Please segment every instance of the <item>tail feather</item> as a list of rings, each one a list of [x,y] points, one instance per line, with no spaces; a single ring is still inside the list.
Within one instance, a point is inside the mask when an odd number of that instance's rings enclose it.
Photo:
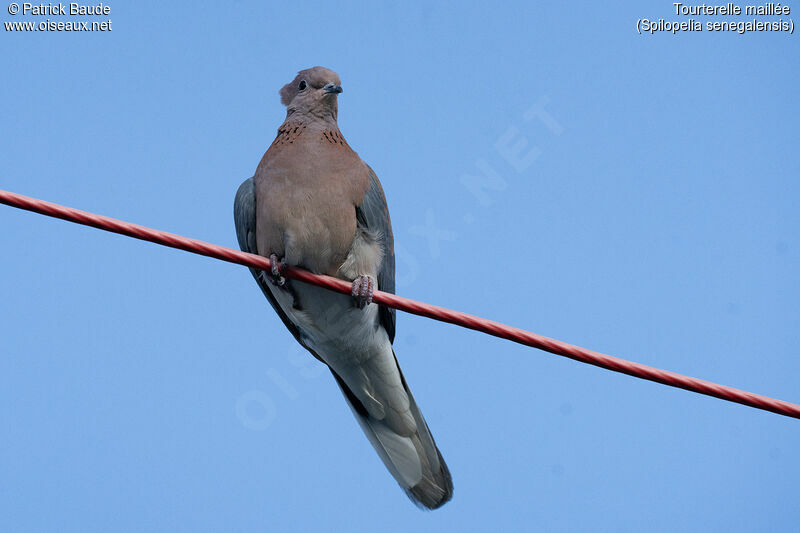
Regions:
[[[452,479],[446,464],[415,401],[401,372],[402,381],[410,401],[410,408],[417,425],[417,432],[409,437],[397,434],[382,421],[372,417],[342,379],[332,370],[334,376],[359,424],[386,467],[414,503],[422,508],[433,509],[439,508],[451,499],[453,491]]]

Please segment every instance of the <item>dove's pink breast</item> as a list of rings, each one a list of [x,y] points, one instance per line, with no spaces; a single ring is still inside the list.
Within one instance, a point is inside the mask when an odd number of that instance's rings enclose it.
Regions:
[[[338,129],[323,129],[314,125],[286,122],[279,130],[278,135],[262,159],[255,174],[255,185],[258,214],[257,243],[259,255],[269,256],[272,252],[283,258],[287,264],[300,265],[312,271],[334,275],[347,256],[354,238],[356,229],[355,206],[359,205],[369,185],[369,176],[367,167],[345,141]]]

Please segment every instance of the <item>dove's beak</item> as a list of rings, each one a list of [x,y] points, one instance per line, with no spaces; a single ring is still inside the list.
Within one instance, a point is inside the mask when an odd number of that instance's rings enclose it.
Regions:
[[[327,94],[338,94],[343,92],[343,90],[341,86],[336,84],[330,83],[325,85],[323,88]]]

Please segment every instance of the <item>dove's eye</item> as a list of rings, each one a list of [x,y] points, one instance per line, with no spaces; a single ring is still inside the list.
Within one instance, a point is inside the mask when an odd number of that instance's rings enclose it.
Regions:
[[[298,86],[298,89],[301,91],[305,90],[307,87],[307,83],[305,80],[301,80]]]

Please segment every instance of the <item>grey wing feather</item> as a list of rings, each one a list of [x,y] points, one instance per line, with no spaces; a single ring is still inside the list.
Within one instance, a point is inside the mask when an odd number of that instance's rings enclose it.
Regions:
[[[256,218],[255,189],[252,177],[243,182],[237,191],[234,204],[234,215],[237,237],[241,250],[248,253],[257,254],[256,237]],[[291,322],[286,314],[281,308],[267,286],[265,279],[266,273],[260,270],[249,268],[251,273],[266,297],[287,328],[301,345],[305,346],[301,338],[301,333],[295,324]]]
[[[374,171],[369,166],[370,186],[364,196],[360,205],[356,207],[357,223],[362,227],[377,235],[380,240],[384,253],[381,267],[378,273],[378,290],[395,294],[395,262],[393,237],[387,203],[381,185]],[[381,324],[387,332],[392,343],[395,335],[395,310],[384,306],[380,306],[379,317]]]

